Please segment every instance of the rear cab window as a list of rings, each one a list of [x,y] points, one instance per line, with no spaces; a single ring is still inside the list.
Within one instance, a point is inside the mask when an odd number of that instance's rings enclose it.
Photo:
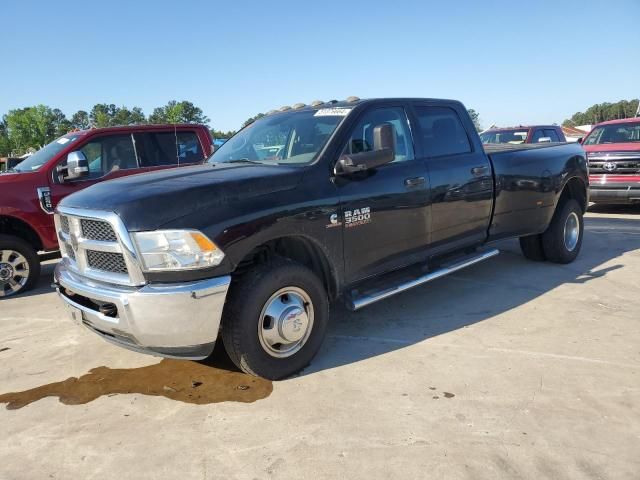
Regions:
[[[546,137],[550,138],[551,142],[559,142],[561,141],[555,129],[545,129],[544,132]]]
[[[419,132],[424,157],[434,157],[465,154],[473,151],[465,129],[459,116],[453,108],[438,106],[425,106],[418,105],[414,107],[418,122]]]
[[[144,168],[177,165],[201,162],[204,158],[204,154],[198,137],[196,133],[192,131],[167,131],[163,132],[143,132],[135,134],[136,149],[140,160],[140,166]]]

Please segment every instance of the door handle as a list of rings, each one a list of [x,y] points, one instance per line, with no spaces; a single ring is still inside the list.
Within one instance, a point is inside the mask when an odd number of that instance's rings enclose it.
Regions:
[[[471,173],[475,176],[480,176],[485,174],[488,170],[488,166],[477,166],[479,167],[475,167],[471,168]]]
[[[411,177],[413,178],[408,178],[404,180],[404,183],[406,187],[413,187],[417,186],[422,185],[426,182],[424,177]]]

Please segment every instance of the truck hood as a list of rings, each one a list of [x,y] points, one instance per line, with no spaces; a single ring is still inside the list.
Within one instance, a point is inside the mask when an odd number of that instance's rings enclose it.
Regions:
[[[594,152],[632,151],[640,152],[640,142],[631,142],[627,143],[612,143],[593,145],[583,145],[584,150],[589,153]]]
[[[157,229],[172,221],[192,213],[222,207],[257,197],[295,188],[302,176],[304,170],[298,167],[256,165],[258,164],[222,164],[213,165],[209,164],[163,170],[156,172],[134,175],[99,183],[63,199],[59,206],[115,212],[120,216],[129,231],[140,231]]]

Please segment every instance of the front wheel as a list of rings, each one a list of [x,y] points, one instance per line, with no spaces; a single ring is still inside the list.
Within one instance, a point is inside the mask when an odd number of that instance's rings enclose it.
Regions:
[[[26,291],[34,286],[38,279],[40,274],[40,262],[37,253],[33,247],[21,238],[9,235],[0,235],[0,298],[8,297]]]
[[[328,298],[323,284],[313,272],[304,266],[287,259],[278,259],[257,267],[239,277],[232,285],[223,315],[222,338],[226,350],[233,362],[246,373],[274,380],[283,378],[299,371],[309,364],[321,346],[328,321]]]
[[[546,231],[542,235],[542,244],[546,258],[552,262],[565,264],[572,262],[577,256],[581,248],[584,232],[583,213],[577,201],[572,199],[569,199],[558,206],[550,224]]]

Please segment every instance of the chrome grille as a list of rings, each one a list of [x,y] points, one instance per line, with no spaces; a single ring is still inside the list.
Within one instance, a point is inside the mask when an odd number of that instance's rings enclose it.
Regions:
[[[87,278],[113,284],[132,286],[145,285],[145,279],[129,234],[120,218],[115,213],[64,207],[59,207],[54,217],[62,255],[70,270]]]
[[[589,172],[597,174],[636,174],[640,173],[640,154],[636,152],[594,152],[587,155],[589,166]]]
[[[87,239],[108,242],[116,242],[117,238],[113,229],[107,222],[85,219],[81,219],[80,221],[82,236]]]
[[[64,216],[61,216],[60,219],[61,226],[61,230],[65,233],[69,233],[70,232],[69,221],[68,217]]]
[[[88,267],[98,270],[116,273],[126,274],[128,271],[122,254],[120,253],[103,252],[90,250],[86,250],[87,260]]]
[[[64,248],[67,255],[75,262],[76,260],[76,255],[71,245],[65,242],[64,244]]]

